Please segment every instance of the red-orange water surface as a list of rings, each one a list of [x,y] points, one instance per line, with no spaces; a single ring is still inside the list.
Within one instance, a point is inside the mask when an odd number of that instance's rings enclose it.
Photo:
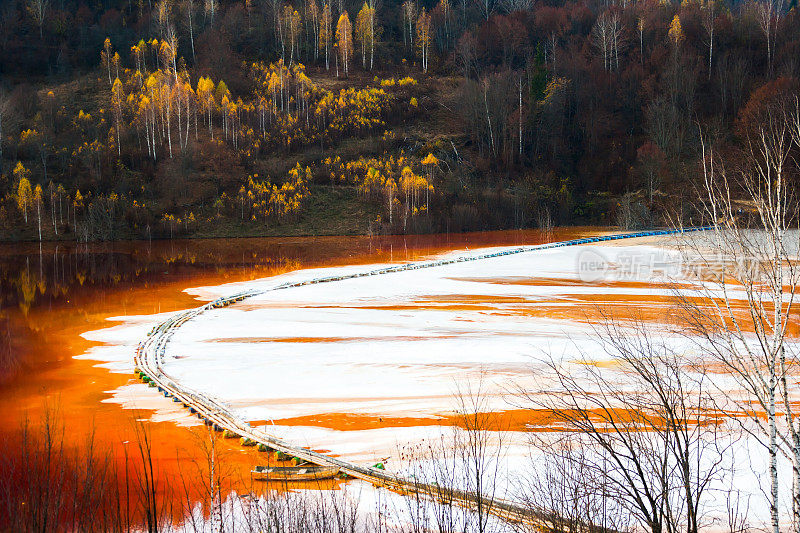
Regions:
[[[139,242],[79,245],[61,243],[0,245],[0,405],[3,417],[0,426],[0,441],[16,443],[18,430],[27,418],[35,425],[44,415],[47,405],[57,405],[67,447],[80,451],[90,433],[94,432],[98,446],[110,446],[117,461],[135,454],[130,448],[136,440],[133,418],[148,419],[149,413],[134,414],[115,403],[103,403],[114,389],[133,382],[133,377],[98,368],[94,362],[74,358],[94,345],[80,336],[83,332],[113,326],[108,317],[174,311],[195,306],[199,303],[182,291],[189,287],[255,279],[301,268],[413,260],[450,250],[543,242],[548,238],[535,230],[422,236],[288,238]],[[189,429],[168,422],[144,424],[152,440],[157,490],[174,496],[182,473],[190,472],[206,460],[199,444],[206,436],[204,427]],[[264,455],[254,450],[240,448],[232,440],[219,443],[228,471],[226,487],[249,490],[249,471],[254,464],[264,464]],[[554,241],[605,232],[594,227],[557,230],[550,236]]]
[[[360,431],[388,427],[453,426],[468,428],[468,421],[461,415],[447,413],[434,417],[381,417],[374,415],[346,413],[326,413],[314,415],[272,420],[277,425],[315,426],[344,431]],[[562,431],[564,417],[575,417],[576,413],[565,412],[562,417],[547,409],[531,409],[526,408],[499,411],[485,415],[485,422],[482,427],[491,431]],[[635,412],[620,409],[607,411],[598,409],[588,409],[589,417],[595,424],[612,420],[620,424],[630,424],[641,423],[646,419],[648,423],[654,426],[658,424],[658,420]],[[704,415],[703,424],[719,423],[723,414],[710,411]],[[695,423],[696,419],[688,422]]]

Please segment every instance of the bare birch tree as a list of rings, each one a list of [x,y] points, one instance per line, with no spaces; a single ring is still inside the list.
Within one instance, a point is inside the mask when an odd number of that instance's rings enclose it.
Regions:
[[[644,57],[643,42],[644,31],[646,27],[646,20],[644,16],[640,15],[637,19],[637,29],[639,37],[640,45],[640,65],[644,67],[644,60],[643,62]]]
[[[755,12],[759,26],[764,34],[766,40],[767,54],[767,63],[769,72],[772,73],[773,67],[773,58],[777,37],[777,27],[784,8],[784,0],[761,0],[754,3]]]
[[[217,0],[206,0],[204,5],[205,9],[205,15],[209,21],[209,25],[213,27],[214,19],[217,9]]]
[[[792,486],[793,530],[800,531],[800,422],[791,399],[800,378],[797,367],[798,355],[793,345],[786,342],[791,315],[795,312],[795,289],[800,280],[797,256],[800,246],[797,213],[798,205],[791,183],[798,170],[792,151],[800,146],[800,109],[786,109],[783,98],[765,105],[754,119],[752,129],[745,133],[745,146],[738,165],[729,167],[703,138],[703,201],[700,207],[712,232],[708,239],[687,241],[685,254],[711,282],[706,285],[703,302],[683,297],[682,302],[691,335],[710,356],[735,378],[743,393],[739,394],[723,391],[726,399],[745,415],[743,425],[767,449],[771,530],[776,533],[781,529],[778,456],[784,454],[793,464]]]
[[[592,41],[595,46],[603,57],[604,69],[607,71],[619,69],[619,54],[622,37],[622,25],[619,14],[605,11],[598,18],[592,29]]]
[[[707,0],[700,10],[702,14],[701,19],[702,26],[706,33],[708,40],[708,80],[710,80],[712,75],[712,60],[714,45],[714,36],[716,24],[716,4],[715,0]]]
[[[50,0],[27,0],[27,8],[39,29],[40,39],[43,39],[43,26],[46,20],[50,5]]]
[[[187,13],[189,34],[190,46],[192,54],[192,64],[196,64],[196,60],[194,42],[194,25],[193,20],[195,7],[194,0],[186,0],[185,8]]]
[[[417,13],[417,8],[413,0],[406,0],[402,5],[403,26],[404,44],[413,51],[414,45],[413,39],[414,39],[413,25],[416,19]]]

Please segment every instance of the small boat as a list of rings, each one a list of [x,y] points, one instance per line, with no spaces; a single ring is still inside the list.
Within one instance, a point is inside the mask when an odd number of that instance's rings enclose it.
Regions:
[[[330,479],[336,476],[340,471],[339,467],[321,466],[276,467],[256,466],[251,473],[253,479],[263,481],[274,481],[295,482],[312,481]]]

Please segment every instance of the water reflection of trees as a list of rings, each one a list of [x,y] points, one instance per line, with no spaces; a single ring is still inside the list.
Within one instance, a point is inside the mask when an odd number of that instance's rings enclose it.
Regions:
[[[81,313],[96,302],[113,302],[111,295],[135,288],[156,288],[174,282],[196,280],[201,276],[213,276],[214,280],[238,280],[265,276],[299,268],[306,259],[296,250],[283,250],[270,247],[241,247],[218,244],[206,247],[194,243],[184,246],[173,243],[115,243],[117,244],[67,246],[56,244],[45,247],[20,245],[13,248],[0,248],[0,383],[14,376],[23,364],[25,353],[33,349],[43,330],[57,325],[56,315],[47,314],[66,305]],[[39,309],[45,314],[32,314]]]
[[[90,305],[101,313],[125,312],[114,308],[116,295],[135,289],[148,289],[151,300],[160,298],[154,290],[176,284],[182,288],[196,284],[214,284],[260,278],[302,268],[347,264],[414,260],[447,249],[541,242],[549,238],[536,231],[520,232],[485,232],[474,234],[270,238],[98,243],[79,244],[69,243],[21,243],[0,246],[0,382],[15,374],[26,351],[50,328],[58,328],[60,318],[54,312],[65,309],[84,314]],[[554,238],[570,238],[580,234],[580,230],[558,230]]]
[[[37,305],[50,305],[74,296],[79,288],[82,294],[90,290],[117,288],[143,284],[163,283],[190,278],[198,273],[211,274],[223,278],[246,279],[274,274],[298,268],[364,260],[409,260],[445,245],[458,247],[460,241],[467,246],[519,243],[520,236],[513,232],[491,233],[480,234],[410,236],[238,239],[100,243],[78,244],[48,243],[43,247],[34,244],[0,247],[0,310],[17,306],[24,314]],[[541,237],[531,232],[527,237],[528,242],[538,242]]]
[[[98,290],[115,289],[169,282],[199,273],[212,273],[219,276],[257,274],[261,275],[298,268],[302,264],[299,258],[268,250],[262,251],[245,250],[234,255],[212,251],[204,252],[182,248],[166,247],[117,250],[112,248],[94,249],[84,246],[67,247],[56,246],[50,251],[33,250],[29,253],[16,253],[0,255],[0,311],[16,307],[25,315],[36,305],[52,305],[66,300],[78,291],[83,294]]]
[[[0,380],[6,372],[15,371],[18,365],[19,360],[15,352],[12,348],[11,341],[11,326],[9,318],[6,313],[0,313]]]

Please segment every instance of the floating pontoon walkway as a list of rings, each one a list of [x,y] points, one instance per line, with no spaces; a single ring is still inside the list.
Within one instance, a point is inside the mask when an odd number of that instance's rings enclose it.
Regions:
[[[358,465],[304,448],[274,437],[262,429],[252,427],[219,400],[189,388],[175,381],[163,369],[166,347],[173,333],[183,324],[209,310],[222,308],[266,292],[296,287],[440,266],[470,261],[477,261],[517,254],[573,246],[641,237],[658,236],[707,230],[707,227],[676,230],[659,230],[584,238],[538,245],[517,247],[496,252],[431,261],[415,262],[358,273],[317,278],[305,281],[285,283],[268,289],[243,291],[229,296],[219,298],[202,306],[179,313],[153,328],[137,348],[135,356],[136,373],[144,381],[157,388],[163,395],[181,403],[206,424],[218,431],[226,430],[265,447],[320,466],[338,467],[341,473],[404,493],[420,492],[434,499],[440,494],[451,501],[472,507],[479,500],[473,495],[447,488],[424,484],[406,479],[377,468]],[[544,521],[544,515],[510,502],[496,500],[483,502],[493,513],[504,519],[514,521]]]

